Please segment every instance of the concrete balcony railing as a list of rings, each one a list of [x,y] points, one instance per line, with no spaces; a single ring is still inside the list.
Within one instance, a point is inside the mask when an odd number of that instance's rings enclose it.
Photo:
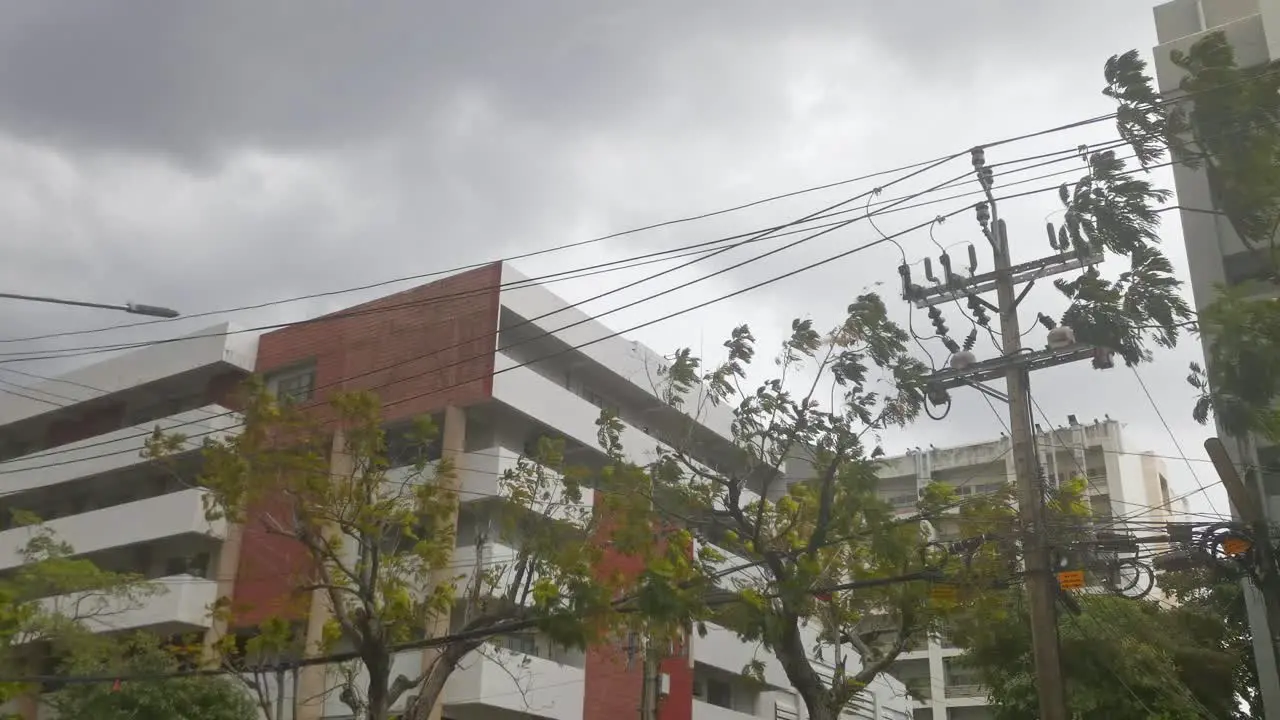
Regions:
[[[946,696],[949,698],[984,698],[988,695],[985,687],[979,684],[955,684],[946,686]]]
[[[500,352],[495,355],[495,369],[503,371],[493,379],[493,398],[531,417],[545,417],[549,408],[554,408],[555,430],[576,442],[591,448],[599,448],[597,420],[600,416],[600,408],[585,400],[564,387],[517,363],[511,358]],[[643,466],[653,461],[659,448],[670,451],[670,447],[625,421],[620,421],[622,429],[620,440],[631,461]],[[741,503],[744,507],[760,496],[750,491],[744,491]]]
[[[502,480],[506,473],[517,468],[521,453],[499,446],[494,446],[463,455],[458,464],[460,503],[480,501],[497,497],[510,497],[510,487],[504,487]],[[572,502],[566,497],[562,476],[547,469],[545,485],[541,489],[547,491],[547,496],[527,501],[530,509],[555,519],[575,522],[591,516],[594,494],[589,488],[584,488],[580,498]]]
[[[485,654],[474,653],[465,658],[449,679],[445,687],[444,702],[447,707],[474,708],[477,718],[486,714],[554,720],[580,720],[583,716],[583,685],[586,671],[582,668],[563,664],[542,658],[487,646]]]
[[[457,592],[461,595],[469,587],[476,572],[496,574],[493,585],[485,591],[495,596],[505,593],[509,586],[513,575],[512,566],[517,555],[517,549],[504,544],[491,542],[477,548],[474,544],[466,545],[455,548],[449,567],[449,574],[453,576]]]
[[[723,707],[698,699],[694,699],[692,716],[698,720],[754,720],[758,716],[753,712],[745,712]]]
[[[690,638],[690,653],[695,662],[725,671],[736,675],[741,674],[744,663],[743,657],[750,657],[756,650],[754,644],[743,641],[737,634],[719,625],[712,623],[705,623],[707,635],[696,634]],[[771,655],[766,652],[756,655],[763,663],[763,680],[768,685],[776,687],[789,687],[790,685],[781,664]]]
[[[155,421],[130,427],[0,463],[5,491],[11,493],[55,486],[73,480],[120,470],[147,462],[141,455],[145,443],[157,426],[164,432],[193,436],[187,443],[191,452],[198,451],[204,438],[221,439],[238,431],[242,417],[219,405],[209,405],[202,408],[181,413]]]
[[[198,535],[220,540],[226,537],[226,522],[221,520],[210,522],[205,517],[203,501],[205,490],[189,489],[178,492],[62,518],[45,523],[43,527],[53,532],[58,540],[69,544],[77,555],[186,535]],[[0,570],[16,567],[24,563],[22,552],[38,531],[39,527],[20,527],[0,533]]]
[[[503,372],[494,376],[492,394],[495,399],[531,417],[545,417],[549,409],[554,409],[555,429],[579,444],[592,448],[599,448],[597,421],[600,416],[600,408],[580,397],[565,387],[546,378],[527,367],[520,366],[517,362],[500,351],[495,356],[495,369]],[[628,423],[622,422],[621,443],[634,462],[643,465],[652,459],[653,451],[661,443]]]
[[[120,398],[136,393],[134,397],[147,401],[167,395],[167,391],[153,387],[147,390],[146,385],[181,375],[191,380],[193,388],[222,372],[252,372],[256,362],[258,340],[255,334],[244,333],[233,323],[223,323],[197,330],[175,341],[152,345],[119,355],[31,385],[31,397],[8,396],[0,406],[0,426],[35,417],[64,414],[72,417],[78,410],[76,404],[114,395]],[[43,397],[57,398],[62,409],[39,399]]]
[[[925,677],[923,678],[911,678],[903,680],[907,692],[917,700],[922,701],[928,701],[932,699],[933,695],[930,678]]]
[[[217,597],[217,581],[187,575],[178,575],[152,580],[157,592],[137,599],[114,597],[92,592],[72,594],[45,599],[40,603],[43,609],[66,617],[78,619],[86,627],[95,632],[147,629],[163,630],[162,634],[174,634],[207,629],[211,626],[210,609]]]
[[[510,496],[511,487],[504,486],[502,479],[509,470],[516,470],[521,454],[499,445],[461,455],[455,466],[459,490],[458,503],[463,504]],[[545,485],[541,489],[547,491],[547,496],[526,502],[530,509],[556,519],[567,521],[577,521],[590,517],[595,495],[587,488],[579,499],[571,504],[565,494],[562,476],[547,469]],[[410,466],[389,469],[386,474],[386,485],[393,492],[400,492],[399,487],[411,478],[416,469]],[[414,482],[431,481],[435,476],[435,463],[423,471],[422,478],[412,478]]]

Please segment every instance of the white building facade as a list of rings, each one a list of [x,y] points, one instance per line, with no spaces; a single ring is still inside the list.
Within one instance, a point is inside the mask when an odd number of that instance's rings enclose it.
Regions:
[[[413,342],[488,336],[491,358],[482,378],[464,378],[444,367],[381,373],[384,403],[436,413],[442,424],[444,452],[454,451],[462,501],[454,566],[498,560],[514,548],[474,541],[488,504],[502,501],[498,478],[519,459],[530,441],[546,434],[565,438],[570,463],[600,461],[596,423],[602,406],[614,409],[624,425],[623,442],[638,462],[689,422],[653,395],[661,355],[619,336],[503,264],[373,302],[372,320],[358,327],[318,322],[257,337],[223,324],[195,333],[187,339],[140,349],[50,380],[25,384],[0,403],[0,506],[36,512],[80,556],[113,570],[139,572],[166,591],[136,607],[114,608],[93,621],[101,632],[147,629],[162,635],[219,632],[208,610],[221,597],[240,599],[265,592],[264,583],[288,584],[288,569],[272,564],[272,550],[244,527],[206,521],[197,476],[200,438],[236,433],[241,419],[224,401],[251,372],[263,372],[270,386],[304,400],[319,399],[336,375],[351,378],[358,359],[369,358],[369,348],[390,349],[395,357],[430,354]],[[467,659],[445,688],[443,716],[451,720],[613,720],[639,693],[639,664],[606,663],[596,651],[563,650],[532,634],[495,638],[486,652]],[[803,720],[807,714],[774,658],[713,625],[705,637],[692,637],[683,655],[665,666],[672,691],[663,698],[659,718],[709,720]],[[346,720],[352,713],[339,698],[337,673],[322,667],[300,673],[297,695],[308,699],[277,720]],[[886,675],[860,696],[847,717],[863,720],[909,720],[913,708],[903,683]],[[155,427],[193,435],[176,474],[141,458],[142,446]],[[710,461],[728,449],[729,410],[708,407],[693,434]],[[31,528],[7,526],[0,530],[0,573],[17,567]],[[393,675],[418,671],[427,657],[419,650],[398,655]],[[50,720],[52,711],[27,698],[10,707],[31,720]],[[746,682],[741,672],[752,657],[764,662],[765,684]],[[425,300],[404,300],[417,292],[439,295],[428,319]],[[441,395],[419,403],[411,393],[422,387]],[[457,284],[469,282],[487,294],[482,302]],[[374,370],[395,361],[377,357]],[[431,330],[417,334],[413,322]]]

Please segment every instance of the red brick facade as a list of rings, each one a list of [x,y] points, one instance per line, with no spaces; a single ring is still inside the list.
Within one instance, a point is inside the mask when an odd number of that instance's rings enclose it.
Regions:
[[[614,720],[638,717],[643,676],[643,657],[638,653],[628,666],[626,655],[618,648],[609,646],[589,648],[586,655],[583,720]],[[677,656],[662,660],[659,671],[669,677],[668,694],[659,699],[658,720],[692,720],[693,673],[687,657]]]
[[[316,394],[313,400],[316,413],[324,413],[324,400],[335,390],[372,390],[386,403],[385,416],[390,421],[441,411],[447,404],[464,407],[488,401],[492,393],[492,375],[500,304],[501,264],[494,264],[341,311],[342,318],[306,322],[261,336],[256,367],[261,374],[314,362]],[[294,541],[264,532],[259,522],[249,521],[245,527],[234,594],[238,625],[256,624],[292,604],[302,614],[291,586],[308,559]],[[637,717],[643,672],[640,655],[629,664],[617,647],[591,647],[586,654],[583,720],[615,720]],[[658,720],[692,720],[692,671],[687,657],[678,653],[662,662],[661,671],[669,677],[669,693],[660,700]],[[260,507],[257,512],[287,517],[287,506]],[[616,558],[614,567],[626,567],[627,558]]]
[[[260,338],[256,368],[262,375],[304,363],[315,363],[315,411],[323,416],[325,399],[338,390],[371,390],[386,404],[385,418],[392,421],[440,411],[448,404],[464,407],[482,402],[490,397],[500,302],[501,264],[493,264],[353,307],[328,316],[268,333]],[[259,522],[246,522],[233,602],[240,609],[237,624],[256,624],[290,600],[292,586],[306,558],[293,540],[264,532]],[[286,513],[287,507],[262,508],[258,512]]]
[[[639,709],[643,678],[643,655],[637,652],[629,664],[625,651],[616,645],[602,645],[588,648],[586,653],[584,699],[584,720],[613,720],[636,717]],[[693,673],[688,659],[679,647],[672,655],[660,662],[660,672],[668,675],[670,692],[659,700],[658,720],[691,720],[692,708]],[[604,561],[598,571],[602,573],[619,572],[630,575],[637,574],[641,569],[636,559],[606,551]],[[596,490],[595,506],[599,508],[607,506]],[[607,524],[600,530],[607,533]]]
[[[372,390],[387,404],[386,417],[390,421],[436,412],[449,404],[465,407],[490,398],[500,298],[501,264],[493,264],[353,307],[317,319],[265,334],[260,338],[256,369],[264,374],[304,362],[315,362],[316,402],[321,402],[335,390]]]

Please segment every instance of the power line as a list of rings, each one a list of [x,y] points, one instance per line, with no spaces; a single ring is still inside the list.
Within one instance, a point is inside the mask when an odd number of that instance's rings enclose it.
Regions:
[[[825,259],[820,260],[784,274],[772,277],[749,286],[632,326],[624,330],[611,332],[595,339],[559,350],[539,358],[496,369],[486,375],[497,375],[515,370],[587,347],[604,341],[708,306],[794,276],[875,246],[885,241],[877,240],[860,245],[853,249]],[[133,452],[133,448],[86,457],[38,465],[17,470],[0,470],[1,475],[47,468],[115,455],[124,452]],[[438,387],[429,391],[383,403],[384,408],[406,402],[440,392]],[[476,359],[470,357],[458,362],[428,371],[435,372]],[[923,224],[902,231],[899,235],[922,228]],[[43,455],[49,457],[62,451],[55,451]],[[140,433],[137,437],[146,436],[152,433]],[[397,379],[393,383],[402,383],[405,379]],[[200,433],[189,437],[197,437]],[[7,463],[0,463],[1,467]]]
[[[530,342],[550,337],[555,337],[555,333],[589,322],[595,319],[639,304],[687,287],[693,284],[730,271],[829,233],[835,230],[848,225],[860,218],[853,218],[836,224],[832,227],[816,232],[783,246],[759,255],[754,256],[743,261],[687,282],[634,301],[599,314],[593,317],[589,316],[550,332],[545,331],[538,335],[500,348],[495,348],[497,353]],[[881,240],[866,244],[855,249],[810,265],[787,274],[758,283],[744,290],[736,291],[707,302],[669,314],[659,319],[638,325],[623,331],[613,332],[585,343],[539,358],[521,363],[515,366],[493,371],[493,375],[513,370],[607,340],[633,330],[647,326],[714,303],[772,283],[866,249],[892,239],[883,237]],[[327,385],[316,387],[314,391],[325,389],[345,384],[353,380],[390,369],[407,363],[420,361],[424,356],[415,356],[404,361],[351,376],[347,376]],[[481,337],[454,344],[438,350],[425,357],[434,357],[445,351],[462,347],[479,339],[484,339],[497,336],[501,330],[500,328]],[[421,374],[438,372],[467,363],[492,353],[485,353],[471,357],[465,358],[449,364],[426,371]],[[583,302],[589,302],[660,276],[665,275],[668,271],[658,274],[600,294]],[[547,312],[540,316],[517,323],[516,327],[534,323],[538,320],[571,309],[577,305],[569,306]],[[55,451],[41,454],[47,458],[64,451]],[[422,396],[418,395],[404,399],[389,404],[396,404]],[[902,235],[914,231],[917,227],[902,231],[896,235]],[[403,382],[409,378],[399,378],[388,384]],[[127,451],[119,451],[115,453],[108,453],[90,457],[100,457]],[[45,467],[76,461],[65,461],[51,465],[38,466]],[[0,470],[0,474],[4,474],[19,471],[6,471]],[[140,433],[134,437],[141,437],[151,433]],[[386,385],[365,389],[370,391]],[[75,450],[81,450],[88,446],[81,446]],[[120,439],[116,439],[108,442],[115,442]],[[953,212],[962,212],[962,209]],[[508,332],[513,328],[508,327]]]
[[[238,334],[332,321],[347,317],[386,312],[405,307],[416,306],[437,302],[442,298],[428,298],[423,300],[407,302],[399,305],[384,306],[379,308],[359,309],[348,311],[341,311],[320,317],[296,321],[263,325],[215,333],[201,333],[153,340],[92,346],[84,346],[45,351],[0,352],[0,364],[60,359],[142,348],[157,345],[181,342],[210,337],[220,337],[232,334]],[[884,214],[933,205],[949,200],[973,195],[978,193],[966,193],[908,205],[895,205],[905,200],[909,200],[936,189],[936,187],[894,201],[895,207],[875,210],[872,214]],[[608,294],[629,288],[657,277],[662,277],[688,265],[683,265],[640,280],[605,294],[595,296],[571,305],[570,308],[593,301]],[[1054,185],[1007,195],[996,199],[1001,200],[1014,199],[1058,190],[1058,186]],[[865,219],[865,215],[860,217],[818,226],[812,226],[808,229],[824,228],[824,232],[846,226],[850,221]],[[1067,170],[1005,184],[1011,186],[1031,181],[1076,172]],[[1173,161],[1159,165],[1155,165],[1119,174],[1126,175],[1175,164],[1181,161]],[[727,249],[733,249],[758,240],[753,238],[709,253],[711,257]],[[462,295],[492,292],[490,287],[482,291],[468,292]],[[842,213],[831,213],[824,215],[814,215],[813,220]],[[769,229],[763,232],[769,233],[778,228],[788,227],[793,223]],[[523,285],[533,285],[533,278],[529,281],[518,281]],[[46,352],[52,354],[38,355],[31,355],[40,352]],[[948,217],[957,213],[953,212],[943,217]],[[781,249],[786,249],[794,245],[789,245]],[[697,282],[704,278],[699,278],[692,282]],[[564,312],[566,308],[555,312]]]
[[[0,682],[31,684],[60,683],[90,684],[140,680],[157,681],[187,677],[217,676],[284,667],[291,669],[317,665],[326,665],[362,659],[357,651],[349,651],[297,659],[282,663],[230,668],[183,670],[165,673],[98,675],[31,675],[18,678],[0,678]],[[398,644],[389,648],[390,654],[442,646],[473,640],[478,640],[532,628],[547,621],[546,617],[537,617],[499,622],[484,628],[455,632],[431,638]],[[910,582],[937,580],[936,574],[928,570],[881,578],[846,582],[805,590],[806,594],[815,595]],[[751,567],[764,564],[764,559],[718,571],[706,579],[714,582]],[[622,613],[636,612],[635,608],[626,606],[635,598],[628,596],[612,602],[612,610]],[[742,600],[735,595],[731,597],[707,597],[708,604],[726,604]],[[851,541],[852,536],[824,543],[828,545]],[[924,515],[895,522],[911,522],[923,519]],[[775,593],[766,593],[764,597],[774,597]]]
[[[764,239],[775,234],[778,230],[804,223],[842,206],[879,191],[881,187],[837,203],[786,224],[763,230],[747,240],[723,247],[697,259],[599,294],[574,304],[573,307],[588,303],[658,278],[754,241]],[[693,284],[806,242],[866,218],[870,215],[841,221],[821,231],[733,266],[699,278],[667,291],[632,303],[633,305]],[[206,337],[222,337],[231,332],[198,334],[145,342],[94,346],[89,346],[78,349],[92,352],[57,355],[53,357],[68,357],[183,341]],[[272,324],[236,330],[240,333],[325,322],[372,310],[367,309],[335,314],[297,322]],[[958,156],[953,156],[896,179],[884,187],[902,182],[948,162]],[[899,204],[933,190],[929,189],[902,198],[893,204]],[[532,322],[564,311],[556,310],[524,323]],[[12,353],[0,353],[0,356],[30,354],[25,352]],[[623,306],[600,315],[607,315],[630,306]],[[17,361],[28,361],[39,358],[25,357]],[[493,290],[486,288],[486,293]]]
[[[855,177],[779,194],[726,208],[650,224],[574,242],[514,255],[499,259],[456,266],[448,269],[410,275],[342,289],[289,297],[266,302],[208,311],[185,315],[182,319],[206,317],[263,308],[300,301],[351,293],[406,282],[450,275],[500,262],[509,262],[576,248],[647,231],[706,219],[797,196],[931,165],[958,156],[960,152],[891,169],[878,171]],[[0,339],[0,343],[28,341],[56,337],[97,333],[126,328],[155,324],[164,320],[154,320],[119,324],[91,329],[18,338]]]
[[[356,308],[327,314],[320,317],[240,328],[219,333],[199,333],[155,340],[83,346],[56,349],[0,352],[0,357],[7,356],[14,359],[0,359],[0,363],[22,362],[80,356],[174,342],[276,329],[298,325],[329,322],[351,317],[388,312],[404,307],[432,305],[454,299],[478,296],[491,290],[487,289],[446,293],[429,298],[373,308]],[[581,278],[694,254],[703,249],[710,254],[714,246],[736,240],[744,240],[732,246],[739,247],[773,237],[780,237],[838,225],[841,221],[783,232],[777,231],[802,223],[831,218],[853,212],[856,208],[834,211],[821,211],[804,219],[759,230],[727,236],[676,248],[652,252],[641,255],[504,283],[501,287],[511,289]],[[864,214],[861,220],[876,214],[888,214],[982,194],[982,190],[968,191],[914,204],[900,205],[904,199],[913,199],[928,192],[955,186],[956,181],[971,174],[966,172],[952,180],[906,197],[867,204],[878,208],[871,214]],[[0,343],[29,341],[76,335],[98,331],[74,331],[0,340]],[[1077,170],[1064,170],[1006,183],[1004,187],[1009,187],[1077,172]],[[1014,170],[1018,172],[1072,159],[1067,157]],[[99,329],[104,330],[169,321],[144,321]],[[868,198],[902,179],[863,194]],[[186,315],[183,319],[201,317],[212,313]],[[967,179],[963,184],[974,184],[977,180]],[[764,237],[752,237],[763,232]],[[452,271],[442,271],[432,276]],[[632,265],[621,265],[635,261]]]
[[[936,218],[927,222],[918,224],[889,236],[863,244],[852,249],[807,265],[787,273],[770,278],[747,287],[667,314],[658,318],[638,324],[621,331],[611,332],[598,338],[554,352],[548,355],[501,369],[495,370],[490,374],[495,375],[518,369],[622,335],[737,296],[791,277],[876,246],[920,229],[936,221]],[[318,386],[317,390],[344,384],[352,380],[390,369],[398,365],[419,361],[423,358],[419,356],[387,366],[378,368],[353,376],[344,377],[326,386]],[[18,470],[0,470],[0,475],[73,463],[132,451],[124,450],[74,460],[51,463]],[[488,352],[480,355],[471,356],[443,366],[424,371],[412,377],[438,372],[493,354]],[[603,313],[596,317],[609,314],[674,291],[681,289],[693,283],[686,283]],[[806,238],[770,252],[771,254],[839,228],[851,222],[847,219],[833,227],[815,233]],[[712,276],[726,272],[759,259],[763,256],[758,256],[692,281],[697,282]],[[1025,196],[1038,193],[1056,191],[1057,185],[1007,196],[1003,199]],[[555,333],[591,320],[588,318],[553,331],[544,333],[535,340],[544,337],[554,337]],[[374,390],[394,384],[402,383],[412,378],[398,378],[387,383],[364,389]],[[398,404],[422,397],[429,393],[421,393],[383,405]],[[69,450],[56,450],[38,455],[47,458],[69,451]],[[466,343],[459,343],[434,352],[432,356],[444,351],[460,347]],[[945,217],[949,217],[968,210],[968,206],[948,213]],[[547,313],[547,315],[558,313],[575,306],[571,306]],[[476,377],[454,384],[454,386],[480,379]],[[151,433],[141,433],[132,437],[144,437]],[[124,438],[118,438],[101,444],[120,441]],[[94,445],[75,447],[77,451]],[[0,466],[15,461],[0,462]],[[139,346],[147,346],[154,343],[144,343]],[[431,392],[439,392],[439,387]],[[499,352],[506,348],[497,348]],[[233,414],[229,410],[227,415]]]
[[[1183,450],[1181,445],[1147,387],[1136,367],[1131,367],[1134,376],[1151,406],[1187,467],[1200,490],[1204,492],[1206,488],[1199,478],[1198,474]],[[1206,499],[1214,513],[1218,512],[1211,498],[1206,494]]]
[[[192,340],[335,321],[346,318],[393,311],[397,309],[430,305],[456,298],[471,297],[491,292],[491,287],[480,290],[446,293],[429,298],[372,308],[357,308],[340,311],[314,318],[261,325],[213,333],[200,333],[153,340],[41,350],[0,352],[0,364],[76,357]],[[724,248],[708,249],[706,259],[722,252],[763,240],[824,228],[843,227],[849,220],[817,225],[782,233],[776,231],[804,222],[825,219],[855,211],[851,208],[832,212],[821,211],[806,218],[751,233],[744,233],[704,242],[678,249],[657,251],[640,256],[511,282],[510,287],[526,287],[569,279],[578,279],[596,274],[590,271],[621,263],[664,255],[669,256],[652,262],[698,254],[694,252],[672,255],[680,250],[702,248],[742,238],[746,239]],[[869,215],[865,214],[855,220],[934,205],[950,200],[981,195],[980,189],[909,204],[902,203],[946,186],[955,181],[951,181],[898,199],[871,204],[880,206]],[[1002,184],[1006,188],[1079,172],[1070,168]],[[1009,195],[997,199],[1006,200],[1058,190],[1057,185]],[[1122,173],[1128,175],[1177,164],[1182,161],[1172,161]],[[683,268],[686,264],[634,283],[629,287]],[[602,296],[596,296],[575,304],[585,304]],[[583,272],[580,276],[562,277],[574,272]],[[873,194],[884,188],[877,188],[863,195]],[[1156,213],[1177,207],[1155,209]],[[633,267],[651,263],[638,261]],[[600,269],[601,273],[620,268]],[[1133,159],[1129,155],[1120,160]]]
[[[254,304],[188,314],[183,319],[220,315],[360,291],[398,283],[448,275],[500,262],[508,262],[575,248],[633,234],[722,215],[792,197],[866,180],[885,175],[919,168],[959,156],[962,152],[885,170],[877,171],[856,177],[787,192],[726,208],[650,224],[574,242],[483,262],[460,265],[447,269],[405,276],[347,288],[285,298]],[[1077,128],[1118,117],[1119,112],[1113,112],[1050,128],[988,142],[981,145],[989,148]],[[0,339],[0,343],[28,341],[57,337],[88,334],[171,321],[166,319],[112,325],[90,329],[16,338]],[[1025,161],[1069,154],[1078,149],[1067,149],[1033,155],[1022,159],[993,164],[994,168]],[[1179,98],[1157,101],[1156,106],[1181,102],[1206,90],[1185,94]],[[1128,143],[1125,139],[1104,143],[1110,147],[1118,147]]]
[[[857,219],[862,219],[860,218],[853,218],[855,219],[842,221],[838,223],[833,223],[832,226],[813,234],[806,238],[801,239],[781,248],[779,248],[764,254],[764,255],[755,257],[742,262],[728,268],[723,269],[709,275],[698,278],[688,283],[666,290],[631,303],[621,308],[615,308],[600,315],[601,316],[626,308],[668,293],[673,292],[689,285],[719,274],[723,273],[759,259],[762,257],[784,250],[795,245],[826,233],[844,226]],[[686,309],[651,322],[636,326],[632,330],[646,326],[675,316],[707,305],[742,293],[732,293],[729,295],[718,298],[708,303],[704,303],[695,307]],[[796,273],[801,272],[826,263],[842,257],[847,254],[843,254],[833,258],[829,258],[825,260],[800,269],[790,274],[769,280],[764,283],[758,284],[747,289],[748,290],[754,289],[761,286],[784,278]],[[343,378],[336,382],[331,384],[332,385],[344,383],[356,378],[366,376],[373,373],[383,371],[395,367],[394,363],[393,365],[372,370],[357,376]],[[1041,188],[1036,190],[1019,193],[1007,196],[1000,199],[1006,199],[1025,196],[1042,192],[1052,191],[1057,189],[1056,185],[1051,187]],[[483,356],[476,356],[474,357],[465,359],[440,368],[434,368],[418,375],[429,373],[438,372],[444,369],[458,365],[473,359],[476,359]],[[554,337],[555,333],[583,323],[590,319],[589,317],[587,320],[580,321],[550,332],[544,332],[538,339],[542,337]],[[142,347],[165,342],[179,341],[185,339],[191,339],[191,337],[189,336],[185,338],[176,338],[146,343],[141,343],[135,344],[131,347]],[[602,294],[583,302],[588,302],[621,289],[624,289],[635,285],[658,276],[656,275],[636,282],[622,288],[617,289]],[[894,203],[900,203],[904,201],[932,191],[932,189],[929,189],[904,198],[899,199]],[[575,305],[553,311],[534,319],[535,320],[570,309],[571,307],[575,307],[576,305]],[[615,336],[622,333],[613,333],[585,344],[588,345],[593,344]],[[857,251],[881,242],[892,241],[892,237],[881,237],[881,240],[866,246],[854,250]],[[466,343],[460,343],[449,347],[443,348],[431,354],[435,355],[447,350],[459,347]],[[896,237],[923,227],[922,224],[904,231],[896,234],[893,237]],[[400,363],[399,364],[416,361],[421,359],[419,356]],[[401,379],[394,380],[389,384],[394,384],[399,382],[403,382],[409,378],[399,378]],[[502,371],[515,369],[532,363],[523,363],[514,367]],[[948,217],[964,210],[961,209],[940,217]],[[46,457],[54,455],[60,452],[55,450],[54,452],[42,454]],[[82,354],[90,354],[103,351],[104,350],[92,350],[90,351]],[[912,175],[909,175],[903,178],[899,178],[893,182],[899,182],[906,179]],[[877,210],[876,212],[883,212],[890,211],[892,207],[881,210]],[[811,214],[810,218],[821,214],[824,211],[819,211],[819,213]],[[18,361],[26,361],[34,358],[23,358]],[[376,389],[379,387],[385,387],[385,385],[380,386],[376,386],[370,389]],[[577,349],[584,346],[579,346],[574,348],[570,348],[570,350]],[[550,357],[564,353],[553,353]],[[13,360],[5,361],[0,359],[0,362],[13,362]],[[1166,164],[1173,164],[1178,161],[1172,161]],[[526,321],[520,324],[526,324],[531,321]],[[768,234],[772,229],[764,231]],[[56,357],[66,357],[70,355],[64,355]],[[804,220],[803,217],[802,219],[794,222],[800,222]],[[77,450],[82,449],[86,446],[82,446],[81,448],[77,448]],[[913,175],[918,174],[920,171],[911,174]],[[113,347],[108,349],[122,349]],[[315,320],[321,320],[325,318],[318,318]],[[1127,175],[1132,173],[1123,173]],[[871,215],[876,213],[871,213],[867,217]],[[658,275],[666,274],[665,272]],[[221,335],[219,334],[210,334],[213,335]],[[1151,166],[1147,169],[1151,167],[1158,167],[1156,166]],[[931,203],[923,203],[927,205]],[[545,359],[546,358],[541,358],[538,360]],[[0,474],[4,474],[1,470]],[[787,227],[785,226],[777,226],[780,227]],[[498,348],[501,350],[504,348]]]

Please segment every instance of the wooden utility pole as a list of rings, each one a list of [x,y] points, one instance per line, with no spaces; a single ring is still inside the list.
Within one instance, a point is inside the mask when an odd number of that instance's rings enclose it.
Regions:
[[[1018,488],[1019,512],[1024,534],[1024,552],[1034,661],[1041,720],[1068,720],[1057,628],[1056,600],[1058,591],[1056,576],[1053,572],[1043,519],[1044,498],[1031,415],[1028,368],[1013,364],[1006,370],[1006,383],[1010,414],[1009,419],[1013,458]],[[1005,357],[1017,357],[1021,350],[1021,336],[1006,225],[996,215],[995,202],[990,200],[993,221],[994,252],[1002,348]]]
[[[974,274],[964,279],[952,272],[950,259],[945,253],[940,259],[944,276],[935,279],[928,259],[924,270],[933,287],[913,285],[908,265],[901,266],[905,298],[922,308],[929,307],[940,335],[946,336],[936,306],[966,298],[977,311],[984,306],[999,316],[1002,355],[979,363],[967,345],[963,350],[949,338],[944,339],[952,353],[951,368],[933,373],[928,380],[928,402],[941,405],[950,402],[948,389],[968,386],[1008,404],[1012,451],[1018,490],[1032,637],[1035,677],[1039,698],[1041,720],[1068,720],[1057,630],[1056,603],[1059,585],[1052,566],[1044,519],[1043,475],[1037,456],[1029,390],[1030,373],[1036,370],[1085,359],[1093,359],[1096,367],[1110,367],[1110,353],[1076,343],[1071,329],[1055,326],[1046,317],[1042,320],[1050,330],[1048,346],[1042,350],[1023,349],[1017,307],[1037,279],[1097,264],[1102,258],[1088,248],[1059,246],[1051,227],[1049,237],[1056,254],[1015,265],[1012,260],[1005,223],[999,219],[993,192],[993,175],[982,148],[972,150],[973,167],[986,195],[986,202],[976,205],[977,219],[993,251],[994,271],[977,275],[976,252],[970,247],[970,263]],[[1004,378],[1007,393],[989,387],[984,382]],[[981,294],[995,292],[996,304],[981,298]]]

